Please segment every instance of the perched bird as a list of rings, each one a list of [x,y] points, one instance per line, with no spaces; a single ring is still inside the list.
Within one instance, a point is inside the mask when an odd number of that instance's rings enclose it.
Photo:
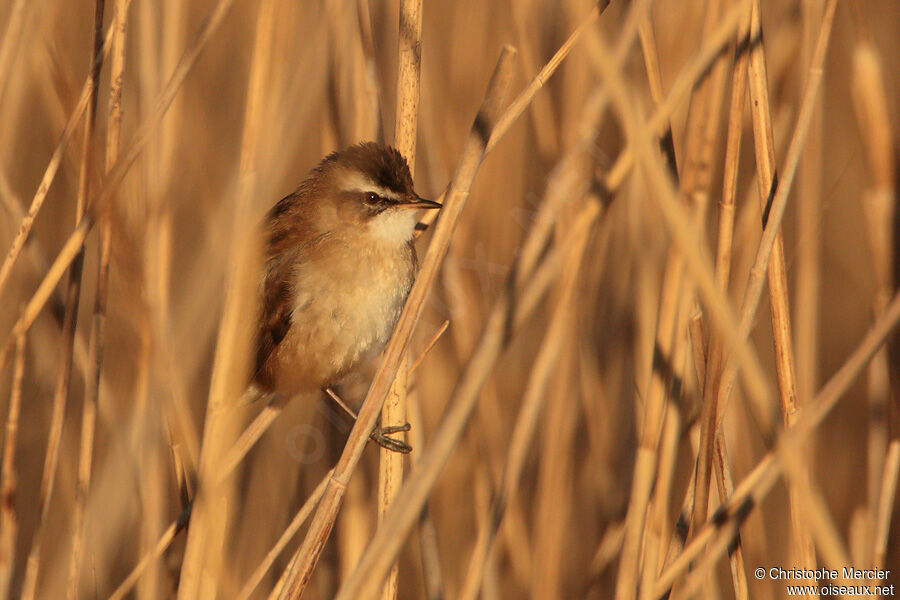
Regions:
[[[380,352],[389,339],[411,287],[417,267],[416,252],[412,242],[418,209],[438,209],[441,205],[417,196],[406,160],[395,148],[367,141],[326,156],[293,193],[279,201],[266,216],[265,249],[265,270],[260,289],[260,315],[256,338],[256,359],[253,381],[264,392],[287,396],[325,389]]]

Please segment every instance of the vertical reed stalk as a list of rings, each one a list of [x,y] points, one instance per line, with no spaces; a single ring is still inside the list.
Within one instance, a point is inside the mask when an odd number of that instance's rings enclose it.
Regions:
[[[749,78],[757,169],[757,186],[762,209],[764,227],[770,215],[770,205],[779,184],[775,166],[775,150],[769,99],[765,47],[762,36],[759,0],[754,0],[751,16],[751,39],[755,41],[750,50]],[[775,345],[776,363],[783,421],[788,428],[793,425],[801,408],[796,399],[797,389],[795,359],[793,350],[783,238],[781,233],[777,231],[768,270],[768,285]],[[796,491],[791,491],[791,508],[792,538],[796,564],[809,569],[815,569],[815,554],[810,534],[803,526]]]
[[[79,461],[78,484],[79,488],[75,512],[75,534],[73,540],[68,592],[70,599],[78,596],[81,561],[84,552],[85,522],[85,511],[90,488],[93,457],[94,434],[99,393],[105,329],[111,238],[111,223],[108,215],[101,217],[100,250],[95,298],[90,333],[88,368],[85,385],[81,447]],[[105,160],[105,170],[109,171],[117,158],[122,118],[121,102],[124,66],[127,7],[125,0],[115,0],[111,63],[110,68],[110,95]],[[103,7],[99,0],[95,28],[96,45],[100,43]]]
[[[415,173],[415,161],[421,64],[422,0],[401,0],[399,14],[398,66],[396,122],[394,144],[397,149],[406,159],[411,173]],[[380,521],[399,490],[403,479],[403,455],[382,447],[380,453],[378,504],[378,515]],[[382,408],[381,417],[382,427],[401,426],[407,422],[407,404],[408,356],[400,358],[398,370]],[[382,590],[381,600],[396,600],[398,587],[398,565],[393,565]]]
[[[12,577],[15,567],[15,552],[18,529],[17,513],[15,498],[18,478],[15,465],[15,461],[21,406],[25,361],[26,335],[22,333],[17,336],[16,351],[13,369],[12,385],[5,431],[2,464],[0,468],[0,598],[10,598]]]
[[[178,593],[179,600],[216,596],[221,573],[227,568],[228,554],[224,550],[229,514],[228,498],[234,498],[229,480],[222,480],[219,473],[223,458],[239,432],[237,420],[230,411],[238,402],[246,385],[247,359],[251,343],[251,328],[245,326],[256,312],[255,304],[257,267],[260,262],[259,238],[253,226],[253,209],[262,115],[265,107],[265,87],[273,58],[271,34],[275,21],[275,2],[267,0],[259,5],[247,92],[241,148],[239,178],[232,223],[227,292],[216,347],[198,475],[198,491],[194,502]]]
[[[36,528],[29,553],[22,593],[22,599],[29,600],[35,597],[45,526],[53,490],[65,412],[71,379],[73,349],[79,302],[84,248],[82,239],[69,269],[62,343],[60,350],[60,362],[53,400],[53,412],[41,488],[39,522]],[[96,0],[91,58],[91,69],[87,85],[87,101],[75,213],[77,226],[82,219],[87,208],[92,165],[92,142],[99,90],[99,78],[104,52],[102,26],[103,20],[104,0]],[[80,554],[75,549],[79,543],[79,531],[84,515],[84,500],[77,500],[74,518],[75,533],[70,571],[69,598],[75,597],[72,582],[74,569],[80,567]],[[95,407],[85,404],[83,430],[93,438],[92,426],[95,416]],[[78,495],[86,494],[87,490],[83,488],[84,475],[80,468]]]
[[[873,311],[876,316],[882,313],[896,284],[894,273],[895,250],[894,227],[896,208],[896,152],[881,59],[877,50],[869,41],[862,39],[855,50],[852,89],[860,136],[863,141],[869,174],[869,183],[864,194],[864,209],[869,233],[867,237],[877,283]],[[886,553],[885,534],[895,491],[898,474],[889,464],[900,448],[900,431],[891,431],[890,416],[896,409],[896,391],[891,390],[891,381],[889,348],[885,347],[876,354],[869,366],[868,500],[866,509],[867,523],[865,558],[871,561],[883,561]],[[894,394],[894,407],[890,401]]]

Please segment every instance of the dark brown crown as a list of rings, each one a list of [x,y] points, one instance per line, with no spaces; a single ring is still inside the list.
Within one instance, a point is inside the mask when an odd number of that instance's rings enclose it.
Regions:
[[[325,158],[318,168],[324,171],[337,164],[354,168],[367,175],[378,185],[403,195],[415,193],[412,177],[406,160],[399,151],[390,146],[371,142],[363,142],[332,153]]]

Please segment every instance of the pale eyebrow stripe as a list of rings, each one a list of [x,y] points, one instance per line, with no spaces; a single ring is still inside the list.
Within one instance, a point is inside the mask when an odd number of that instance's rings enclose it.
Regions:
[[[376,184],[372,181],[358,173],[354,173],[348,177],[346,182],[342,190],[346,192],[374,192],[383,198],[395,201],[401,200],[396,193],[382,186]]]

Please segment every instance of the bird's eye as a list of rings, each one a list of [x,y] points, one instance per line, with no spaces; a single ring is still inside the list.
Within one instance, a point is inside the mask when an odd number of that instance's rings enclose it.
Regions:
[[[381,198],[376,193],[372,192],[368,192],[365,196],[365,201],[367,204],[374,205],[381,203]]]

